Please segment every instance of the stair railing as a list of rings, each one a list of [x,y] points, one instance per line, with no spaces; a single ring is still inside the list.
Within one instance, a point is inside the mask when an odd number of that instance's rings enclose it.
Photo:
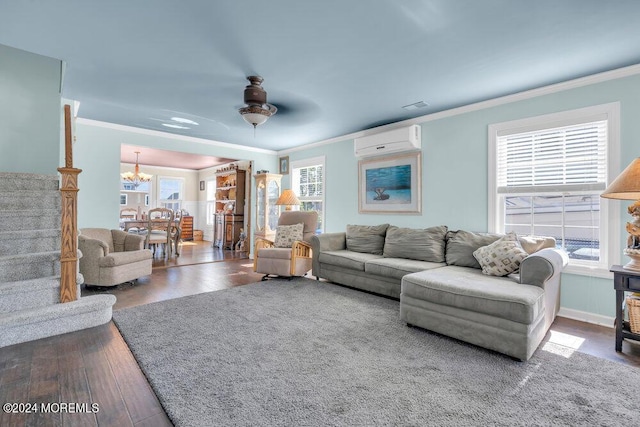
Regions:
[[[65,138],[65,167],[57,169],[61,175],[61,247],[60,260],[61,266],[60,289],[60,302],[63,303],[78,300],[76,281],[78,260],[77,251],[77,207],[78,175],[82,170],[73,167],[72,139],[71,110],[70,105],[64,105]]]

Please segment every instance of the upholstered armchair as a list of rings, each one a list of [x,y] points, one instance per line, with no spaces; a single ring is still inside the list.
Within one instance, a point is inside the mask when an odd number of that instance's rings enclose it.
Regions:
[[[275,241],[272,241],[257,237],[254,248],[254,272],[266,274],[261,280],[265,280],[271,275],[288,277],[301,276],[305,275],[312,267],[312,257],[310,239],[315,233],[318,221],[318,214],[314,211],[284,211],[279,218]]]
[[[144,249],[145,236],[129,233],[119,230],[112,230],[100,228],[82,228],[78,237],[78,248],[82,254],[79,263],[80,273],[84,276],[85,284],[97,286],[114,286],[121,283],[135,280],[143,276],[150,275],[152,271],[152,254],[150,250]]]

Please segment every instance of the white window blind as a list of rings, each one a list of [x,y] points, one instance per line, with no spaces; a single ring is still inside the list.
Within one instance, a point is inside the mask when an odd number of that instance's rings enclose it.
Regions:
[[[301,202],[300,209],[304,211],[311,210],[318,212],[318,227],[317,232],[322,232],[324,225],[324,213],[325,193],[324,182],[325,178],[324,174],[325,162],[324,156],[294,161],[291,162],[292,183],[292,188]]]
[[[323,195],[323,165],[317,165],[298,169],[299,172],[295,175],[296,186],[298,190],[298,194],[301,200],[308,198],[315,199],[321,199]]]
[[[515,193],[523,193],[589,191],[600,191],[606,188],[608,128],[606,115],[599,115],[578,123],[566,123],[542,130],[531,130],[523,129],[499,131],[496,139],[497,159],[497,190],[498,194]]]

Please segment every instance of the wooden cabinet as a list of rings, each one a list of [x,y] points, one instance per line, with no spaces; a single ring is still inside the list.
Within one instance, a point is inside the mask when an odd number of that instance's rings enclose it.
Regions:
[[[214,241],[213,246],[223,249],[235,249],[235,246],[239,240],[241,231],[243,227],[243,215],[239,215],[219,213],[215,215],[214,228]]]
[[[246,174],[246,170],[232,169],[216,173],[216,211],[214,223],[214,239],[213,246],[225,249],[234,249],[235,244],[238,242],[244,221],[244,213]]]
[[[193,216],[182,216],[180,220],[181,238],[184,241],[189,241],[193,240]]]
[[[275,233],[279,217],[279,207],[275,204],[280,196],[282,175],[266,173],[267,174],[259,174],[255,175],[256,187],[256,195],[255,199],[256,205],[256,222],[254,230],[254,236],[265,238],[271,240],[275,239]]]
[[[617,264],[611,267],[610,271],[614,273],[614,288],[616,295],[616,311],[615,330],[616,334],[615,343],[615,350],[618,352],[622,351],[622,343],[623,339],[631,339],[636,341],[640,341],[640,334],[631,332],[629,322],[624,320],[625,292],[640,292],[640,271],[625,269]]]
[[[231,213],[235,215],[244,215],[245,189],[246,171],[242,170],[234,169],[227,171],[216,173],[216,213]]]

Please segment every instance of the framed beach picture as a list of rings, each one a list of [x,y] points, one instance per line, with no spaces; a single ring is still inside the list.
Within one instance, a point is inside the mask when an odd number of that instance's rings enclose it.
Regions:
[[[359,213],[374,213],[421,214],[421,152],[416,152],[385,157],[360,160],[358,164],[359,170],[358,187]]]

